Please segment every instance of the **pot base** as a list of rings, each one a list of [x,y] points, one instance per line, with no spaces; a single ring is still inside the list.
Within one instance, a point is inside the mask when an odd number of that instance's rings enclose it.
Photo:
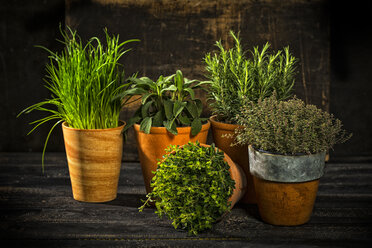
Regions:
[[[315,201],[319,183],[319,179],[307,182],[295,183],[288,183],[274,182],[261,179],[257,177],[253,176],[258,206],[262,220],[272,225],[289,226],[294,226],[303,224],[309,221],[310,219]]]

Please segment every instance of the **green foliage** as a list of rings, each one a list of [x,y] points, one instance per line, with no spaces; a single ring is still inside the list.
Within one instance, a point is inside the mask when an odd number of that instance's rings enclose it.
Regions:
[[[119,116],[121,108],[125,104],[118,99],[113,100],[113,97],[122,92],[129,86],[121,82],[124,76],[124,71],[120,71],[119,59],[131,49],[125,50],[123,45],[137,40],[130,40],[120,43],[119,36],[110,36],[105,29],[106,46],[96,37],[91,38],[84,46],[75,30],[74,32],[68,27],[66,31],[60,30],[64,40],[60,41],[65,47],[63,51],[59,53],[55,53],[44,47],[38,46],[48,52],[50,61],[46,66],[45,87],[52,93],[50,98],[35,104],[22,111],[19,115],[25,113],[29,113],[35,110],[47,112],[49,116],[32,122],[35,126],[29,133],[33,132],[39,126],[49,121],[56,121],[48,134],[44,146],[42,158],[43,169],[44,167],[44,155],[48,140],[51,133],[58,123],[65,121],[71,127],[81,129],[101,129],[117,127],[119,122]]]
[[[233,192],[235,183],[231,178],[229,170],[229,165],[224,160],[224,153],[216,148],[214,145],[207,147],[202,146],[198,143],[190,142],[182,147],[170,145],[164,158],[164,160],[158,163],[158,167],[152,180],[153,191],[147,195],[147,200],[144,205],[139,208],[141,212],[149,201],[155,201],[156,209],[156,213],[161,217],[165,215],[169,217],[172,221],[174,228],[182,228],[195,235],[200,231],[211,228],[213,223],[229,210],[231,204],[228,200]]]
[[[352,136],[347,134],[342,128],[342,124],[339,119],[335,119],[333,115],[319,109],[313,105],[307,105],[301,100],[294,98],[287,101],[278,101],[274,92],[271,97],[258,101],[258,103],[248,102],[242,107],[241,112],[238,116],[238,123],[244,127],[236,130],[237,135],[236,139],[238,144],[251,144],[257,149],[283,154],[291,155],[295,155],[300,153],[313,154],[331,149],[335,144],[347,141]]]
[[[200,88],[203,83],[195,80],[189,80],[185,78],[180,70],[177,70],[176,74],[166,77],[160,76],[156,82],[153,81],[147,77],[129,79],[132,83],[132,88],[118,96],[124,98],[139,95],[141,96],[141,104],[135,113],[133,117],[129,120],[125,129],[126,130],[136,123],[140,123],[140,130],[150,134],[151,127],[164,127],[173,134],[177,136],[177,127],[187,126],[191,126],[191,134],[195,135],[200,132],[202,125],[207,119],[200,117],[202,112],[202,102],[195,98],[194,88]]]
[[[261,51],[256,46],[250,53],[250,57],[246,56],[246,52],[242,49],[239,37],[230,30],[230,35],[234,38],[235,46],[229,50],[225,50],[220,40],[216,42],[219,52],[213,55],[209,53],[205,56],[204,60],[206,64],[207,76],[210,80],[209,95],[209,99],[213,101],[211,105],[213,113],[216,114],[219,120],[229,123],[236,123],[235,118],[244,102],[243,99],[247,99],[256,102],[260,99],[271,96],[272,92],[276,91],[279,100],[285,100],[292,96],[292,89],[294,84],[296,59],[289,53],[289,47],[285,47],[282,51],[278,51],[275,53],[269,53],[270,44],[266,43]]]

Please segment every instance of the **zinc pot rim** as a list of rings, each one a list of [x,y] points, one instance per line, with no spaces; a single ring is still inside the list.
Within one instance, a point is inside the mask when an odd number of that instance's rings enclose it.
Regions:
[[[171,133],[165,128],[167,127],[151,127],[150,132],[150,134],[164,134]],[[186,126],[188,127],[176,127],[178,134],[185,134],[190,133],[191,129],[191,126]],[[207,123],[203,124],[202,125],[202,130],[201,128],[200,132],[203,132],[209,129],[210,125],[211,125],[209,120],[207,120]],[[135,130],[139,132],[143,132],[144,131],[140,131],[140,125],[136,123],[134,125]]]
[[[119,130],[123,128],[126,124],[126,122],[121,120],[119,120],[119,125],[118,127],[102,129],[82,129],[69,127],[66,121],[65,120],[62,124],[63,128],[70,130],[78,131],[83,132],[99,132],[108,131]]]
[[[268,155],[269,156],[286,157],[308,157],[318,155],[324,153],[326,153],[326,151],[322,151],[317,153],[308,154],[304,153],[288,154],[277,153],[268,151],[255,148],[253,145],[249,145],[249,148],[253,150],[262,154]]]

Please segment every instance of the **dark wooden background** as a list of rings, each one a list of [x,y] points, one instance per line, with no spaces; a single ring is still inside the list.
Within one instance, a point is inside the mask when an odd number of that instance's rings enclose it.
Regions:
[[[36,113],[15,119],[16,115],[24,108],[49,96],[43,85],[44,66],[47,61],[47,54],[33,45],[40,44],[59,51],[62,47],[54,40],[60,38],[58,24],[68,25],[76,29],[84,40],[92,36],[102,37],[104,27],[108,28],[109,32],[119,34],[121,39],[139,38],[142,42],[132,45],[133,51],[121,61],[124,65],[128,76],[136,72],[156,79],[161,74],[170,74],[181,68],[187,78],[204,79],[204,65],[202,60],[206,52],[213,52],[215,41],[221,39],[230,47],[232,42],[228,35],[228,30],[240,31],[244,47],[248,50],[257,45],[261,46],[267,41],[271,42],[273,50],[288,45],[299,60],[296,84],[296,94],[304,100],[332,112],[344,122],[346,129],[354,133],[353,138],[346,144],[337,146],[332,157],[357,156],[364,156],[368,158],[372,156],[372,134],[371,130],[372,118],[371,84],[372,78],[370,57],[372,36],[370,27],[372,11],[369,1],[355,1],[351,2],[318,0],[264,1],[235,0],[207,1],[162,0],[54,0],[36,1],[17,0],[3,2],[0,7],[0,152],[41,151],[49,126],[48,125],[31,135],[25,136],[30,129],[27,123],[43,115]],[[50,141],[47,151],[64,151],[61,129],[57,129]],[[125,147],[124,160],[134,161],[138,159],[131,131]],[[123,120],[128,120],[136,105],[124,109],[122,115]],[[209,116],[207,104],[203,115]],[[206,95],[199,94],[204,100]]]

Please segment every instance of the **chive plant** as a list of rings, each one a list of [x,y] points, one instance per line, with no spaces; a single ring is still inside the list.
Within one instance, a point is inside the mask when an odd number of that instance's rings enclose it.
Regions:
[[[60,30],[64,40],[59,41],[64,45],[64,50],[59,53],[50,51],[48,48],[41,46],[36,46],[43,49],[49,53],[49,64],[46,65],[45,87],[49,90],[51,94],[50,98],[30,106],[22,111],[18,116],[24,113],[29,113],[35,110],[47,112],[48,116],[29,123],[35,125],[28,134],[32,133],[36,128],[45,123],[51,121],[55,121],[46,138],[44,145],[42,159],[42,166],[44,171],[44,159],[45,151],[50,135],[55,127],[62,122],[66,122],[69,127],[80,129],[102,129],[118,127],[120,110],[126,103],[114,97],[118,94],[123,92],[128,88],[128,84],[124,83],[124,70],[120,68],[119,59],[131,49],[123,49],[126,44],[137,40],[133,39],[122,42],[119,42],[119,35],[110,36],[105,28],[104,32],[106,40],[106,44],[102,43],[98,37],[91,37],[84,46],[77,32],[68,27],[66,30]]]

